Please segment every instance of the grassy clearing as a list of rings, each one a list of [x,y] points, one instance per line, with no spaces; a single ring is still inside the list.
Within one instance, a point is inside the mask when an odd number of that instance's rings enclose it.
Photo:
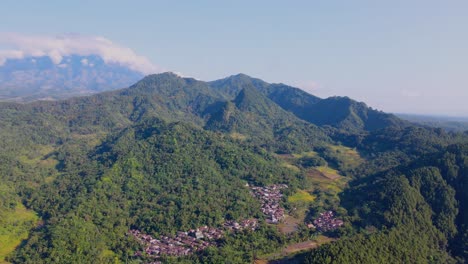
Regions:
[[[301,251],[308,250],[312,249],[324,244],[337,240],[323,235],[319,235],[316,239],[303,242],[295,243],[297,244],[288,245],[283,251],[284,254],[287,255]]]
[[[282,165],[282,166],[287,168],[295,172],[300,172],[300,168],[296,166],[286,162],[284,162],[280,164]]]
[[[28,237],[28,233],[33,227],[37,225],[39,218],[34,212],[25,208],[23,204],[18,203],[15,209],[10,212],[2,212],[0,215],[1,216],[0,223],[0,264],[7,263],[5,259],[10,253],[12,253],[21,242]]]
[[[280,223],[277,226],[277,228],[281,233],[286,234],[290,234],[295,232],[296,230],[297,232],[298,225],[304,221],[288,215],[286,215],[284,220]]]
[[[327,207],[339,204],[339,194],[346,188],[349,178],[343,176],[334,168],[327,166],[323,166],[308,168],[302,168],[295,164],[298,159],[307,155],[310,156],[319,155],[315,152],[311,151],[298,154],[279,154],[277,155],[282,161],[283,166],[295,171],[301,173],[305,176],[306,180],[303,187],[288,197],[287,200],[294,208],[290,213],[293,217],[300,220],[304,220],[311,207]],[[346,148],[347,152],[354,151],[353,149]]]
[[[292,154],[294,158],[299,159],[299,158],[308,157],[314,157],[318,155],[318,153],[314,151],[307,151],[309,152],[304,152],[297,154]]]
[[[290,154],[276,155],[283,161],[281,165],[296,172],[303,172],[308,180],[304,190],[299,190],[288,198],[288,202],[295,203],[299,211],[304,208],[299,208],[299,203],[304,204],[310,203],[316,201],[316,196],[311,194],[313,192],[318,191],[326,193],[333,196],[337,196],[345,188],[348,179],[344,177],[335,169],[328,166],[321,166],[312,168],[305,170],[300,168],[294,164],[295,160],[307,156],[315,156],[319,153],[312,151],[296,154]],[[351,158],[355,161],[356,155],[360,158],[356,151],[346,147],[338,146],[332,146],[335,150],[347,153],[355,157]]]
[[[48,183],[54,180],[58,173],[56,168],[59,163],[55,158],[53,154],[56,150],[53,146],[36,145],[26,153],[22,153],[22,155],[18,155],[17,158],[18,162],[27,167],[32,171],[34,170],[49,171],[49,176],[44,178],[44,182]],[[29,181],[29,185],[37,187],[39,183],[38,179],[35,181]],[[17,174],[23,174],[19,169],[13,168]]]
[[[288,202],[292,203],[299,202],[312,202],[315,200],[315,196],[311,195],[309,192],[302,190],[298,190],[297,192],[292,195],[288,197]]]
[[[356,150],[345,146],[337,145],[328,145],[327,148],[340,160],[348,167],[351,168],[355,168],[364,162],[364,160]]]
[[[307,174],[307,178],[310,185],[314,186],[314,189],[323,191],[334,194],[337,194],[343,191],[347,183],[348,179],[344,177],[341,177],[333,180],[327,177],[325,177],[321,174],[316,172],[311,172]]]
[[[83,134],[77,134],[75,133],[71,135],[71,138],[77,141],[86,142],[84,143],[90,147],[93,147],[99,145],[105,137],[106,135],[105,133],[97,132],[99,133]]]
[[[318,188],[329,193],[337,195],[338,194],[343,191],[345,186],[345,182],[343,181],[338,181],[332,182],[322,181],[318,180],[320,181],[316,181]]]
[[[49,168],[53,168],[57,166],[58,165],[58,161],[52,158],[48,158],[48,159],[41,160],[39,161],[39,165],[42,167]]]
[[[313,194],[317,196],[313,203],[311,203],[309,210],[318,210],[322,211],[327,208],[340,208],[340,194],[346,187],[348,183],[348,179],[344,177],[336,180],[332,180],[324,178],[314,178],[308,177],[309,184],[313,185],[315,190]]]
[[[299,263],[297,262],[289,262],[294,260],[290,258],[299,252],[310,250],[318,247],[321,245],[335,241],[335,239],[320,235],[316,239],[292,244],[286,246],[279,252],[268,254],[262,256],[257,259],[255,263]]]
[[[338,171],[334,169],[327,166],[322,166],[314,168],[317,170],[318,174],[319,173],[324,177],[331,180],[336,180],[343,177],[344,176],[340,175]]]
[[[314,169],[307,170],[306,176],[308,185],[313,186],[314,191],[313,193],[317,195],[316,199],[315,199],[313,204],[323,206],[328,202],[332,201],[339,201],[339,194],[346,188],[349,178],[343,177],[335,174],[336,178],[331,178],[328,173],[327,176],[318,170]]]
[[[44,159],[45,156],[51,153],[55,150],[52,146],[36,145],[32,150],[28,151],[28,152],[18,156],[18,161],[19,161],[24,164],[29,165],[36,165],[49,166],[53,165],[53,159]]]
[[[326,174],[330,174],[339,175],[339,172],[336,170],[327,166],[319,166],[319,167],[314,168],[321,172]]]

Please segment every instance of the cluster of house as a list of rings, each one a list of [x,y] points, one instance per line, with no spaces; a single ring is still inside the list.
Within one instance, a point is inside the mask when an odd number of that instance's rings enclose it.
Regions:
[[[215,242],[198,239],[196,238],[197,232],[190,233],[188,232],[178,232],[175,237],[161,236],[160,239],[156,239],[149,235],[140,233],[140,231],[136,230],[130,230],[129,233],[135,237],[141,244],[145,245],[145,253],[151,256],[157,257],[162,255],[175,256],[181,256],[188,255],[194,252],[202,250],[213,244]],[[143,254],[140,252],[135,253],[137,256]],[[204,234],[201,232],[197,235]]]
[[[269,223],[276,224],[283,220],[284,216],[284,209],[280,206],[280,202],[282,198],[281,190],[289,187],[284,184],[276,184],[271,186],[263,187],[251,187],[252,194],[261,201],[262,206],[261,207],[262,212],[267,216],[267,222]]]
[[[235,232],[243,230],[250,230],[254,231],[258,226],[258,220],[253,218],[251,219],[246,219],[239,222],[233,221],[234,220],[226,221],[223,226],[227,229]]]
[[[341,220],[334,217],[334,213],[331,211],[327,211],[319,214],[321,215],[313,221],[313,224],[309,223],[307,226],[310,228],[315,228],[318,230],[323,232],[328,231],[334,230],[342,226],[344,222]]]
[[[130,230],[129,234],[135,237],[139,242],[145,246],[145,253],[151,256],[158,257],[163,255],[170,256],[184,256],[189,255],[195,252],[203,250],[210,246],[218,246],[216,241],[223,237],[225,231],[220,228],[216,228],[205,226],[203,226],[196,229],[192,229],[186,232],[179,231],[175,236],[161,236],[160,239],[156,239],[149,235],[141,233],[139,230]],[[225,229],[236,232],[244,230],[250,230],[254,231],[258,226],[258,219],[247,219],[239,222],[233,221],[226,221],[223,225]],[[142,252],[136,252],[137,256],[142,254]]]

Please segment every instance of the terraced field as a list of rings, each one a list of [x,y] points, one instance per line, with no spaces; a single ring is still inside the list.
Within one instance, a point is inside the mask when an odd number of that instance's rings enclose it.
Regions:
[[[321,194],[326,194],[329,198],[338,199],[338,194],[342,192],[346,186],[349,179],[338,174],[336,172],[332,173],[332,169],[328,168],[324,168],[322,170],[315,168],[307,170],[306,177],[309,185],[313,186],[313,189]],[[318,198],[315,203],[323,203]],[[325,170],[327,172],[321,172]]]
[[[357,151],[358,150],[354,149],[345,146],[339,145],[328,145],[327,148],[329,152],[344,164],[346,168],[355,168],[360,165],[364,161],[363,159]]]

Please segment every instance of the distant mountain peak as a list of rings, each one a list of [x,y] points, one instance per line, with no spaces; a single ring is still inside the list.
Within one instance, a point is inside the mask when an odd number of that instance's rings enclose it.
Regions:
[[[242,84],[253,83],[259,83],[257,82],[263,83],[267,83],[262,80],[258,78],[255,78],[243,73],[237,73],[239,74],[232,75],[217,81],[222,81],[232,83],[230,84],[238,83]]]
[[[27,57],[16,59],[7,59],[0,68],[0,100],[19,101],[29,101],[41,99],[60,99],[73,96],[86,95],[98,92],[115,89],[124,88],[129,86],[142,78],[144,74],[117,63],[107,62],[101,57],[97,55],[87,55],[85,56],[73,54],[61,58],[60,62],[53,61],[49,56]]]
[[[243,80],[251,79],[255,79],[260,80],[257,78],[255,78],[251,76],[244,73],[239,73],[232,75],[226,78],[227,79],[238,80],[245,79]]]
[[[254,78],[244,73],[236,73],[238,74],[234,74],[229,76],[223,79],[229,79],[244,78]]]
[[[168,72],[157,73],[148,75],[143,78],[142,81],[147,80],[167,79],[184,79],[184,78],[177,74],[173,72],[168,71]]]

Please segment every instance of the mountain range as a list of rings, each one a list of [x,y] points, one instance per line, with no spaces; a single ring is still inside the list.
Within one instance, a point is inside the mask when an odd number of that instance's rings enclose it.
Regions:
[[[210,82],[181,77],[171,72],[146,76],[127,88],[110,90],[90,95],[51,101],[0,102],[0,234],[1,258],[16,263],[150,263],[156,261],[167,263],[247,263],[254,261],[282,261],[288,263],[463,263],[467,258],[468,232],[465,187],[467,183],[468,135],[414,124],[346,97],[320,98],[285,84],[272,84],[241,74]],[[140,240],[128,235],[131,229],[163,240],[203,226],[221,229],[227,221],[241,221],[254,218],[260,224],[255,231],[229,232],[206,249],[180,255],[150,255]],[[263,212],[265,203],[252,196],[252,187],[284,186],[278,204],[271,205],[284,211],[284,222],[278,225],[271,224]],[[343,226],[326,230],[310,227],[329,210],[339,218]],[[308,245],[301,254],[292,254],[288,249]],[[88,90],[95,92],[108,88],[97,87]]]
[[[100,56],[94,55],[84,56],[70,55],[62,58],[59,64],[54,63],[49,57],[28,57],[20,59],[8,59],[0,68],[0,101],[30,102],[36,100],[54,100],[85,95],[127,87],[143,78],[143,74],[116,63],[106,63]],[[185,82],[184,86],[185,92],[194,89],[191,93],[203,93],[207,96],[205,100],[233,99],[242,90],[249,87],[256,90],[288,112],[292,113],[299,118],[318,125],[329,125],[335,127],[352,129],[356,131],[379,129],[391,125],[405,126],[405,122],[392,116],[367,107],[364,103],[360,103],[345,97],[334,97],[322,99],[307,93],[299,89],[282,84],[270,84],[258,79],[250,77],[244,74],[239,74],[223,79],[204,83],[193,79],[181,78],[178,82]],[[148,82],[158,81],[163,77],[149,76],[133,86],[147,86]],[[167,94],[175,91],[163,91]],[[207,107],[202,104],[197,107]]]

